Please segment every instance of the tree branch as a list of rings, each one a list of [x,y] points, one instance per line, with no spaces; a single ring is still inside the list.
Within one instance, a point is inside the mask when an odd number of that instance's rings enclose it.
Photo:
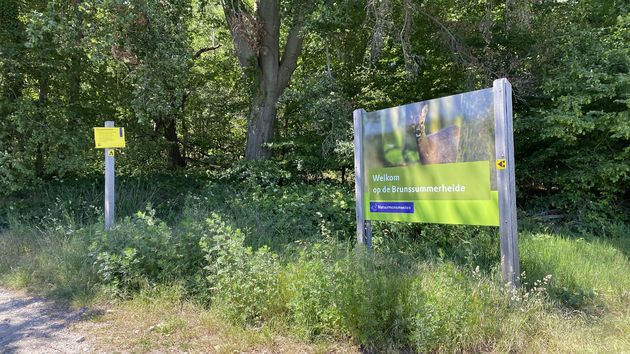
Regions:
[[[236,55],[242,67],[245,69],[252,67],[255,63],[256,51],[250,44],[246,35],[245,26],[243,19],[244,16],[252,17],[249,10],[243,2],[239,0],[223,0],[222,5],[229,29],[232,36]]]
[[[208,47],[201,48],[194,53],[193,58],[194,59],[195,59],[199,58],[202,54],[206,52],[215,50],[221,47],[220,43],[219,45]]]
[[[448,44],[454,54],[458,54],[460,55],[455,57],[466,65],[470,65],[482,69],[489,77],[496,78],[500,77],[500,75],[487,66],[482,64],[473,54],[464,41],[455,36],[447,27],[445,24],[429,13],[419,8],[418,11],[436,25],[448,38]]]
[[[289,84],[292,74],[297,67],[297,62],[300,55],[301,54],[303,39],[300,33],[302,26],[298,22],[291,30],[288,36],[280,63],[280,67],[278,75],[278,83],[279,93],[281,93]]]

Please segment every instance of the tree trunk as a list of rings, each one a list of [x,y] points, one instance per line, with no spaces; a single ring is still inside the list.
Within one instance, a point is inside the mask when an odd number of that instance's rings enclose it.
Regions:
[[[301,21],[297,20],[288,34],[281,57],[280,55],[280,6],[278,0],[258,1],[255,14],[249,13],[248,9],[239,2],[229,1],[222,2],[226,19],[232,35],[236,54],[243,69],[247,72],[255,72],[257,89],[252,101],[248,124],[248,129],[245,158],[249,160],[271,158],[272,150],[264,146],[273,141],[278,99],[289,83],[292,75],[297,66],[297,61],[301,52],[302,44],[302,38],[300,34],[302,27]],[[255,31],[258,37],[256,43],[251,42],[252,37],[248,35],[248,30]],[[255,21],[246,21],[242,19],[255,17]]]
[[[271,87],[264,88],[264,83],[261,83],[260,87],[254,98],[250,112],[245,157],[248,160],[265,159],[271,158],[272,150],[264,146],[273,140],[277,109],[276,105],[277,99],[275,92],[275,88]]]
[[[186,162],[182,155],[180,151],[179,143],[176,130],[176,119],[170,117],[164,126],[164,137],[169,144],[167,152],[168,156],[168,163],[170,168],[175,169],[185,167]]]

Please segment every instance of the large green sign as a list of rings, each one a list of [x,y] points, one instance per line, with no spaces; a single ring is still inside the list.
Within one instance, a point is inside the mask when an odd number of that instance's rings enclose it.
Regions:
[[[493,90],[487,89],[367,113],[362,116],[363,184],[365,220],[375,220],[499,226],[499,214],[496,175]]]

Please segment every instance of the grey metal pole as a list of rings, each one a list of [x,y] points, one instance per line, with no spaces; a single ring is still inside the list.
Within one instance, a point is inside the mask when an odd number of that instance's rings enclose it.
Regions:
[[[104,208],[105,216],[105,228],[109,229],[113,227],[115,218],[115,163],[114,156],[110,156],[110,151],[114,152],[114,149],[106,149],[105,150],[105,210]],[[114,127],[114,121],[105,121],[105,127]]]
[[[501,169],[497,168],[497,184],[499,203],[499,223],[500,243],[503,278],[504,282],[516,287],[520,287],[520,271],[518,242],[517,219],[515,184],[513,129],[512,104],[512,87],[508,80],[503,78],[495,80],[493,84],[495,128],[496,160],[505,160],[505,166]]]
[[[354,134],[354,156],[355,178],[356,215],[357,229],[357,240],[358,244],[366,244],[369,249],[372,245],[372,238],[371,221],[365,221],[364,202],[364,170],[363,147],[363,139],[362,118],[365,113],[365,109],[358,109],[353,112]]]

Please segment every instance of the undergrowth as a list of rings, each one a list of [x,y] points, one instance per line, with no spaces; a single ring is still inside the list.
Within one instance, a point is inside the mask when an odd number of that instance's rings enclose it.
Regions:
[[[177,199],[158,197],[147,186],[128,184],[130,191],[121,190],[122,211],[114,229],[105,232],[96,213],[74,204],[99,199],[97,190],[79,186],[75,196],[70,187],[60,187],[62,198],[45,194],[48,199],[66,198],[54,210],[41,198],[42,207],[29,210],[17,201],[5,209],[5,229],[0,235],[0,279],[4,285],[31,289],[83,304],[102,294],[118,301],[135,301],[162,288],[178,288],[176,301],[188,303],[237,328],[260,328],[308,342],[331,341],[350,341],[368,351],[386,350],[428,352],[479,351],[574,351],[559,333],[571,329],[583,336],[583,347],[607,352],[628,350],[630,287],[629,245],[625,237],[594,237],[588,233],[578,237],[561,232],[532,227],[521,232],[520,246],[523,287],[515,290],[501,286],[497,234],[493,228],[375,223],[373,251],[353,246],[354,212],[350,189],[334,183],[301,183],[284,176],[229,171],[224,174],[171,195]],[[169,334],[186,327],[186,319],[172,318],[159,330]],[[177,200],[175,206],[163,201]]]

